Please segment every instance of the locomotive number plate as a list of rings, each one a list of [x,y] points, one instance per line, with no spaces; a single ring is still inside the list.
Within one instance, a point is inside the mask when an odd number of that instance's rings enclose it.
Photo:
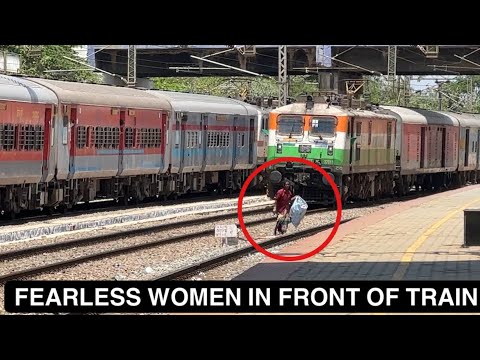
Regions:
[[[299,153],[310,153],[311,151],[311,145],[299,145]]]

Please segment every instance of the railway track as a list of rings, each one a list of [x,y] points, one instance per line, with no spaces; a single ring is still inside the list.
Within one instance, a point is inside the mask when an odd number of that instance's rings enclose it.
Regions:
[[[229,214],[221,214],[190,220],[181,221],[174,224],[162,224],[119,232],[45,245],[0,253],[0,261],[10,260],[17,257],[24,257],[44,252],[55,251],[60,249],[84,246],[96,243],[112,241],[119,238],[131,237],[164,229],[178,228],[237,217],[237,213],[233,212]],[[0,283],[10,280],[33,276],[39,274],[91,261],[109,257],[173,243],[180,242],[214,234],[213,226],[207,230],[167,237],[144,243],[112,249],[53,263],[0,275]],[[250,252],[255,251],[253,247],[240,249],[237,253],[226,254],[210,260],[205,264],[193,265],[182,270],[184,274],[221,263]],[[334,225],[323,225],[319,227],[314,227],[287,235],[281,236],[262,242],[262,246],[270,247],[286,241],[323,230]],[[252,215],[271,211],[271,204],[257,209],[243,211],[245,216]],[[273,217],[269,217],[245,222],[247,226],[265,223],[273,223]],[[158,278],[160,280],[166,280],[184,275],[175,272]],[[423,193],[414,193],[398,199],[402,201],[420,197]],[[344,207],[350,209],[365,206],[365,203],[354,203]],[[379,205],[392,202],[391,199],[384,199],[370,203]],[[321,208],[307,211],[307,214],[326,211],[331,209]]]
[[[66,260],[12,272],[8,274],[0,275],[0,283],[11,280],[25,278],[91,261],[137,251],[158,246],[185,241],[192,241],[196,238],[215,234],[214,228],[191,233],[168,237],[163,237],[160,239],[131,246],[127,246],[73,258]],[[0,253],[0,260],[9,260],[16,257],[27,256],[42,252],[56,250],[67,247],[73,247],[90,244],[94,242],[105,241],[108,236],[108,241],[129,236],[134,236],[160,229],[168,226],[172,228],[172,224],[161,224],[156,226],[152,227],[131,230],[124,232],[92,237],[74,241],[47,245]],[[264,218],[245,222],[246,226],[256,225],[266,223],[273,223],[274,219],[271,217]],[[226,215],[222,214],[203,218],[194,221],[200,223],[211,222],[216,220],[225,219]],[[249,215],[270,212],[272,208],[269,206],[265,209],[257,209],[244,212],[244,215]],[[184,221],[179,223],[175,224],[175,228],[180,228],[186,225],[192,226],[192,221]],[[307,215],[324,211],[324,208],[307,211]],[[236,213],[227,215],[231,217],[236,217]]]
[[[114,200],[103,200],[92,202],[88,204],[76,204],[73,208],[66,211],[50,212],[46,210],[25,211],[18,214],[15,219],[11,219],[6,214],[2,215],[0,212],[0,227],[24,224],[33,221],[39,221],[51,219],[66,218],[72,218],[83,215],[94,214],[98,212],[113,211],[148,208],[162,205],[165,206],[216,200],[225,199],[234,199],[238,197],[238,194],[226,195],[228,194],[217,195],[193,194],[189,196],[185,195],[176,199],[167,200],[151,199],[147,199],[142,202],[137,204],[121,205]],[[260,195],[262,194],[259,192],[250,191],[249,196]]]
[[[248,247],[231,251],[231,252],[220,255],[199,263],[190,265],[173,271],[153,279],[155,281],[163,281],[187,279],[192,276],[200,272],[215,268],[257,251],[252,245]],[[262,242],[257,243],[266,249],[285,243],[326,230],[333,228],[334,223],[330,223],[315,227],[311,227],[304,230],[273,238]],[[429,192],[413,192],[400,198],[386,198],[371,202],[379,205],[393,202],[406,201],[411,200],[432,194]],[[345,209],[357,208],[365,205],[365,203],[346,204]],[[340,224],[343,224],[356,218],[355,217],[340,221]]]
[[[190,276],[203,270],[208,270],[226,263],[237,259],[241,257],[257,251],[252,245],[245,248],[235,250],[207,260],[203,262],[182,268],[163,275],[152,280],[159,281],[178,280],[187,278]],[[303,237],[315,234],[321,231],[327,230],[334,227],[334,223],[313,227],[293,233],[280,236],[257,243],[266,249],[299,239]],[[353,218],[339,222],[342,224],[355,219]]]
[[[173,229],[214,221],[237,217],[237,212],[232,212],[228,214],[220,214],[208,216],[201,216],[197,219],[179,221],[174,224],[169,223],[165,224],[159,224],[138,229],[134,229],[107,234],[103,234],[81,239],[77,239],[44,245],[30,247],[22,249],[9,251],[0,253],[0,261],[8,260],[19,257],[32,255],[43,252],[47,252],[62,249],[83,246],[87,246],[95,243],[112,241],[121,237],[137,236],[154,231],[159,231],[165,229]],[[243,213],[246,215],[252,215],[264,213],[271,209],[271,205],[267,206],[263,205],[258,209],[247,210]]]

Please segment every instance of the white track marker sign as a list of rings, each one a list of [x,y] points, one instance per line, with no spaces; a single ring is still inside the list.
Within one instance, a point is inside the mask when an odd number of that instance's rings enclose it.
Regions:
[[[234,224],[231,224],[227,225],[216,225],[215,228],[215,237],[217,238],[221,238],[222,240],[222,246],[229,245],[237,245],[238,243],[238,230],[236,225]]]

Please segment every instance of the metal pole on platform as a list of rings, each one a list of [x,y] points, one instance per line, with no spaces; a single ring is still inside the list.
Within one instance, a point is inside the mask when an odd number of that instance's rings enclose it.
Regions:
[[[287,45],[280,45],[278,55],[278,73],[279,95],[279,102],[278,107],[283,106],[287,104],[288,91],[287,70]]]
[[[396,66],[397,50],[397,46],[388,46],[388,65],[387,70],[388,72],[387,77],[390,89],[395,98],[396,92],[395,86],[396,84]]]
[[[127,86],[130,87],[135,87],[136,85],[136,46],[134,45],[129,45],[128,48],[128,61],[127,82]]]

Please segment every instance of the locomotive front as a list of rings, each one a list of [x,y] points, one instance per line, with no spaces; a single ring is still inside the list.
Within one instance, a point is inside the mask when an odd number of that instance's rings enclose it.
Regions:
[[[269,124],[269,135],[268,160],[286,157],[304,158],[322,167],[335,182],[340,191],[344,163],[346,132],[348,124],[348,114],[343,110],[325,103],[315,103],[310,99],[303,103],[295,103],[275,109],[270,113]],[[329,205],[335,202],[333,190],[326,178],[312,167],[302,163],[282,162],[272,166],[268,169],[269,177],[268,195],[272,198],[278,189],[282,187],[284,181],[288,179],[294,184],[295,194],[300,196],[308,202]]]

